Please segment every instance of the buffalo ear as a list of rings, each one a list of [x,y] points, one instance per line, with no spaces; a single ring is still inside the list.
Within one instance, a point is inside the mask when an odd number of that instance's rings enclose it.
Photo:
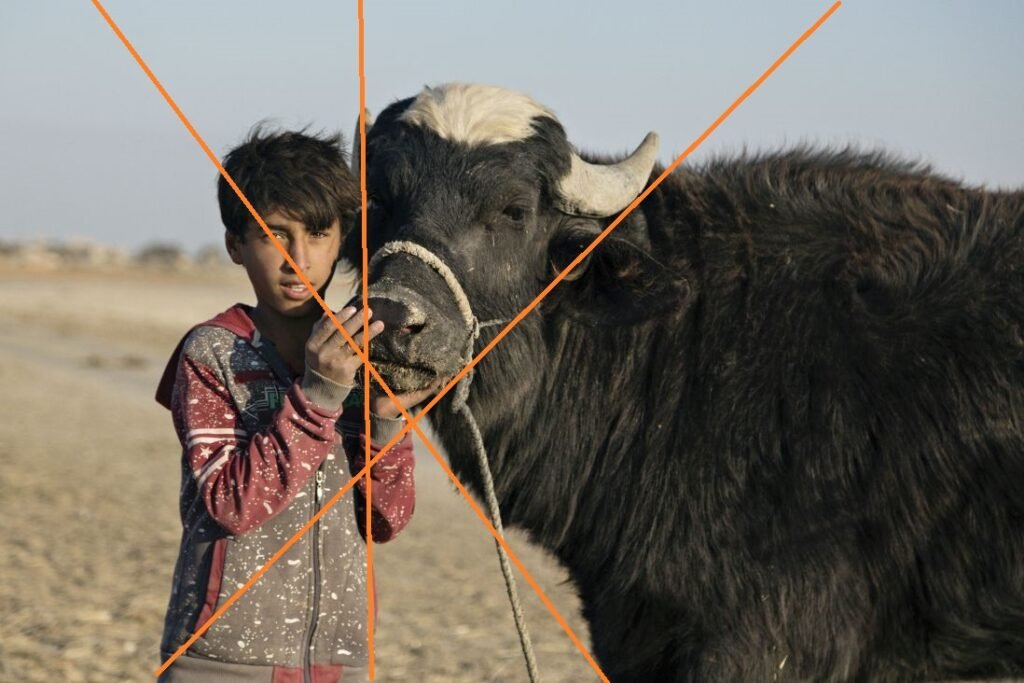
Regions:
[[[644,249],[625,239],[612,235],[605,238],[558,286],[557,306],[559,310],[575,320],[592,325],[618,325],[639,323],[664,314],[681,311],[689,304],[691,290],[685,266],[669,268],[654,258]],[[597,229],[572,227],[559,234],[550,244],[550,259],[555,273],[562,270],[599,236]]]
[[[362,233],[359,225],[352,225],[342,240],[339,250],[339,259],[358,272],[361,268],[362,260]],[[356,220],[360,219],[357,211],[354,215]]]
[[[359,182],[360,178],[361,145],[360,126],[360,117],[357,117],[352,138],[352,146],[350,158],[350,167],[354,178]],[[364,108],[362,118],[365,122],[365,132],[368,135],[373,124],[373,117],[368,109]]]
[[[351,215],[352,219],[340,246],[338,258],[358,271],[361,266],[362,259],[361,248],[361,220],[358,208]],[[350,169],[356,183],[361,183],[360,161],[361,153],[360,119],[357,115],[352,138],[352,144],[350,156]],[[372,128],[373,119],[369,110],[364,108],[362,117],[365,121],[366,133]]]

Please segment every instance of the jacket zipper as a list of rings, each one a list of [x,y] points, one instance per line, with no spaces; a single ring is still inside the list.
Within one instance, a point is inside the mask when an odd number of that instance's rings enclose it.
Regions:
[[[320,553],[319,520],[314,523],[312,531],[312,540],[313,596],[313,612],[305,644],[303,674],[304,683],[312,683],[311,674],[311,652],[318,620],[320,600],[320,574],[319,557]],[[323,486],[325,478],[322,464],[315,474],[315,497],[312,515],[319,512],[324,492]]]

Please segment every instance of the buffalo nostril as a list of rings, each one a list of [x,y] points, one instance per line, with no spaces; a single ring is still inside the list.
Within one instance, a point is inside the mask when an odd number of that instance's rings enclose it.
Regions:
[[[425,317],[413,306],[403,301],[384,296],[372,296],[369,300],[369,306],[373,313],[374,320],[383,322],[386,330],[390,330],[391,334],[400,337],[415,334],[421,331],[425,325]]]

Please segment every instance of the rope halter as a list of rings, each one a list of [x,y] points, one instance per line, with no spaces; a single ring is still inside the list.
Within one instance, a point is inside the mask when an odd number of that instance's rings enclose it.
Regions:
[[[468,337],[463,349],[462,361],[464,366],[472,362],[474,346],[482,328],[507,322],[501,318],[481,323],[474,314],[468,298],[457,277],[442,259],[422,245],[408,241],[390,241],[378,250],[369,261],[368,270],[372,268],[385,258],[401,253],[417,258],[437,273],[447,285],[454,299],[468,332]],[[469,393],[474,373],[473,368],[456,386],[453,401],[454,410],[463,416],[470,431],[482,476],[485,496],[493,526],[500,536],[505,537],[500,512],[485,446],[477,423],[468,405]],[[526,663],[530,679],[534,683],[540,680],[532,645],[520,604],[515,580],[508,557],[501,543],[495,541],[496,548]]]

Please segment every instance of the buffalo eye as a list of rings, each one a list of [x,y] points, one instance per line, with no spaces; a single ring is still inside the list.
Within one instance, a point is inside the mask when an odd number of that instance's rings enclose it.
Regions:
[[[529,207],[513,204],[508,206],[503,209],[502,214],[505,218],[514,223],[518,224],[523,222],[528,218],[530,211]]]
[[[379,212],[386,207],[385,203],[376,195],[370,195],[367,197],[366,208],[368,215],[372,215]],[[356,209],[357,216],[362,210],[362,205],[360,204]]]

